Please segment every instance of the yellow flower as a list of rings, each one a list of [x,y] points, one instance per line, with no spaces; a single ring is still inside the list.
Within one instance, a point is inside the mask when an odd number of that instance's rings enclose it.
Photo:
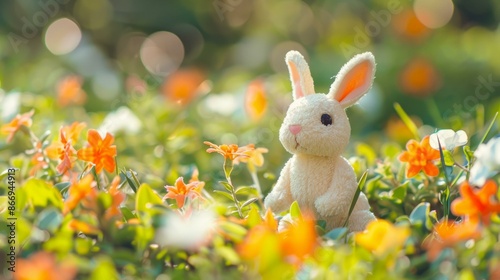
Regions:
[[[264,164],[264,159],[263,154],[268,152],[268,149],[264,148],[253,148],[253,144],[252,144],[242,147],[243,148],[247,147],[249,149],[243,153],[246,156],[237,158],[234,161],[235,164],[238,164],[239,162],[243,162],[248,164],[251,169],[250,165],[251,166],[255,166],[260,167]]]
[[[369,223],[365,231],[355,234],[355,242],[359,245],[372,252],[378,257],[384,256],[388,253],[400,250],[406,241],[410,234],[409,228],[396,226],[385,220],[379,220],[375,220]]]
[[[245,110],[252,120],[257,121],[261,119],[264,115],[266,111],[267,107],[267,100],[265,90],[264,83],[262,79],[256,79],[250,83],[246,92],[245,99]]]

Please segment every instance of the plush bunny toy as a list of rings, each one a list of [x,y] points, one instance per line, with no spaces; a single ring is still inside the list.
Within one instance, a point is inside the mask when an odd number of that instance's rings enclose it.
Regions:
[[[289,108],[279,133],[279,138],[286,150],[294,155],[286,164],[274,188],[265,200],[265,206],[278,213],[287,209],[295,199],[301,208],[313,210],[317,219],[326,221],[328,230],[342,226],[346,221],[349,209],[357,188],[356,176],[352,167],[341,155],[348,144],[350,136],[350,124],[344,109],[354,104],[371,88],[375,71],[375,63],[373,55],[368,52],[356,56],[343,66],[332,85],[328,94],[315,93],[313,82],[308,65],[301,54],[296,51],[289,51],[285,59],[288,67],[292,84],[294,101]],[[348,222],[349,231],[361,231],[365,229],[367,223],[375,219],[365,195],[361,192]]]

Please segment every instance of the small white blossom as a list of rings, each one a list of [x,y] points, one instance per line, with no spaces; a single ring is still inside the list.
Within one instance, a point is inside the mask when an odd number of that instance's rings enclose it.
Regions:
[[[110,134],[115,134],[119,131],[124,131],[130,134],[135,134],[139,132],[142,125],[141,121],[138,118],[128,107],[122,106],[115,111],[108,114],[103,121],[99,131],[106,131],[112,133]]]
[[[468,137],[466,133],[462,130],[456,132],[450,129],[444,129],[430,135],[430,145],[434,150],[439,150],[439,144],[440,143],[442,149],[445,149],[451,151],[456,147],[465,145],[468,141]],[[438,144],[438,137],[440,139]]]
[[[288,213],[280,219],[278,226],[278,232],[283,232],[290,229],[292,226],[296,225],[296,222],[289,213]]]
[[[500,137],[495,137],[485,144],[481,144],[474,153],[476,160],[470,171],[470,176],[469,181],[473,184],[479,186],[484,185],[485,181],[489,178],[500,172]]]
[[[195,211],[183,215],[176,213],[171,213],[166,216],[165,225],[160,228],[156,233],[155,241],[160,245],[187,250],[196,250],[210,241],[213,235],[216,218],[215,214],[211,211],[207,210]]]

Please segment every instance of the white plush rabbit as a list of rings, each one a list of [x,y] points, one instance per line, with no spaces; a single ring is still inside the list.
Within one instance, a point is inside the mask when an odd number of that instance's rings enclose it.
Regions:
[[[350,124],[344,109],[358,101],[371,87],[375,71],[375,63],[373,55],[368,52],[357,55],[341,68],[327,95],[315,92],[313,82],[308,65],[301,54],[296,51],[289,51],[286,56],[286,61],[290,74],[292,84],[294,101],[289,108],[279,133],[279,138],[286,150],[294,155],[286,164],[274,188],[265,200],[265,206],[278,213],[287,209],[295,199],[301,208],[313,210],[317,220],[325,220],[327,224],[327,230],[337,227],[341,227],[347,219],[349,208],[357,188],[356,176],[352,167],[341,155],[348,144],[350,136]],[[375,219],[365,195],[361,192],[348,222],[349,231],[360,231],[364,230],[368,222]]]

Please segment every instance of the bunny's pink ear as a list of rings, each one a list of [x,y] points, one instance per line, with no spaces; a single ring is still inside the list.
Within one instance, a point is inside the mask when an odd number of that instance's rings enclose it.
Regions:
[[[358,54],[342,67],[330,89],[328,96],[335,99],[341,104],[343,108],[347,108],[357,102],[362,96],[368,92],[372,85],[375,72],[375,60],[373,55],[369,52],[364,52],[366,53]]]
[[[297,51],[289,51],[286,55],[285,60],[289,70],[291,82],[292,82],[293,96],[294,100],[295,100],[310,94],[314,94],[314,86],[312,78],[310,72],[309,67],[303,56]]]

